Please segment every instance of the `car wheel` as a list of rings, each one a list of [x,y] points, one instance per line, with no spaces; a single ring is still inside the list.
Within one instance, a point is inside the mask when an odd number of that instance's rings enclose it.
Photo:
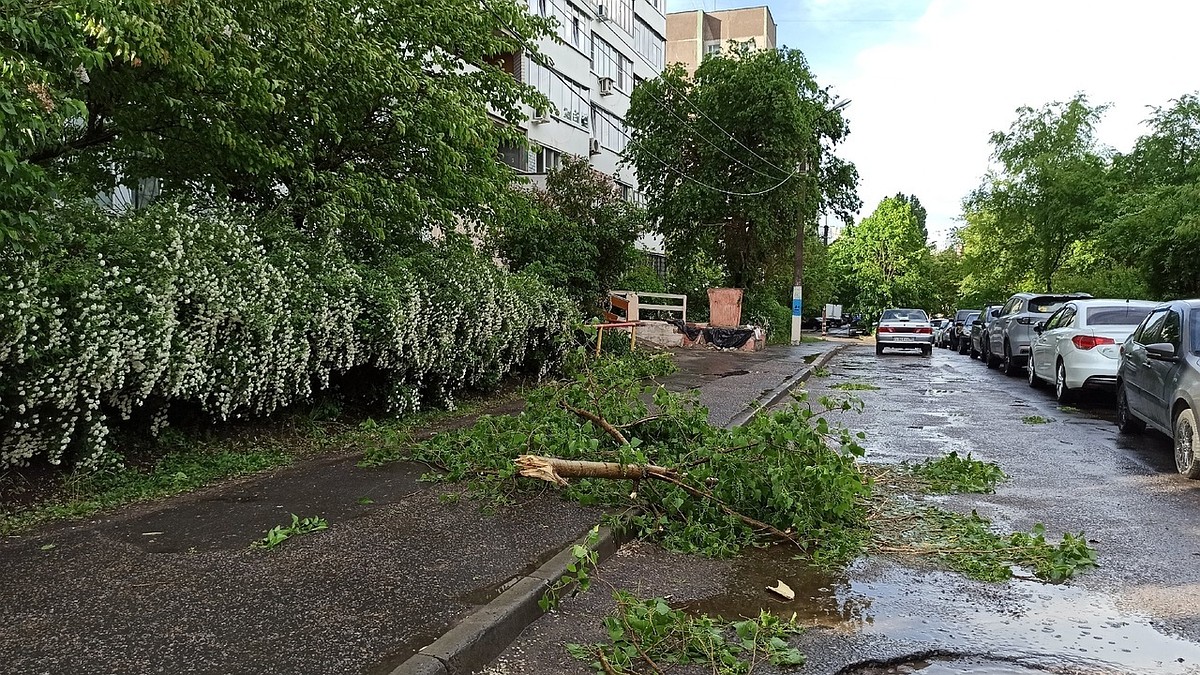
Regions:
[[[1117,389],[1117,423],[1119,432],[1129,434],[1140,432],[1145,428],[1145,423],[1131,412],[1128,402],[1127,395],[1124,382],[1119,382]]]
[[[1055,385],[1055,393],[1057,401],[1061,404],[1069,404],[1075,399],[1074,392],[1068,386],[1066,382],[1065,364],[1061,360],[1057,363],[1054,383]]]
[[[1177,415],[1174,426],[1174,435],[1175,457],[1177,468],[1180,474],[1190,479],[1200,479],[1200,459],[1197,455],[1197,450],[1200,450],[1200,432],[1198,434],[1195,413],[1189,408],[1185,408]]]
[[[932,346],[927,346],[921,348],[922,355],[928,357],[932,355]]]
[[[970,349],[969,354],[970,358],[975,359],[980,358],[980,352],[975,349],[973,343]]]
[[[960,338],[958,348],[958,353],[961,355],[966,355],[968,352],[968,345],[966,341]]]
[[[1042,380],[1037,375],[1035,371],[1034,362],[1032,356],[1027,366],[1027,380],[1030,387],[1036,389],[1042,388],[1043,384]]]
[[[1014,362],[1009,344],[1006,343],[1003,348],[1003,356],[1000,364],[1002,373],[1008,376],[1014,376],[1017,372],[1018,369]]]
[[[876,355],[882,355],[883,353],[884,347],[880,344],[876,343],[875,349]]]
[[[995,369],[999,364],[999,359],[992,355],[989,349],[983,353],[983,359],[986,366],[990,369]]]

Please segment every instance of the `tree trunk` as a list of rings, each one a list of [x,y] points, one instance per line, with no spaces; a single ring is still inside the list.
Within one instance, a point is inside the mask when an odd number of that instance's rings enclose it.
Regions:
[[[521,476],[536,478],[561,485],[566,485],[568,478],[641,479],[650,477],[673,478],[676,472],[668,468],[652,465],[623,464],[612,462],[603,462],[576,460],[570,460],[534,455],[522,455],[514,460]]]

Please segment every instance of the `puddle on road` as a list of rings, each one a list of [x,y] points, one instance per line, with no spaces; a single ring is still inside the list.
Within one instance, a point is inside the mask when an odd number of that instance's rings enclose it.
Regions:
[[[851,569],[849,575],[829,574],[813,569],[804,561],[791,559],[791,553],[779,548],[751,551],[736,561],[727,593],[679,605],[686,610],[732,619],[757,616],[764,609],[785,617],[795,613],[802,624],[908,643],[930,645],[958,654],[984,654],[1004,662],[1013,661],[1058,671],[1085,668],[1085,672],[1194,673],[1200,664],[1200,645],[1158,631],[1147,617],[1119,610],[1113,597],[1075,587],[1016,580],[999,585],[974,582],[949,572],[915,570],[883,560],[872,560]],[[796,600],[785,601],[765,591],[779,579],[795,590]],[[933,664],[918,673],[1020,673],[1008,665],[1009,670],[936,670]]]
[[[1040,675],[1044,675],[1045,670],[1036,670],[1013,664],[1001,662],[990,662],[975,660],[954,659],[945,661],[937,661],[917,660],[885,666],[871,666],[840,671],[842,675]]]

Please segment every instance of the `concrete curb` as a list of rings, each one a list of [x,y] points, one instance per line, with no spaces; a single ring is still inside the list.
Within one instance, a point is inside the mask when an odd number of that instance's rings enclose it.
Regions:
[[[567,566],[574,562],[571,545],[526,576],[520,577],[498,596],[468,616],[439,638],[391,671],[389,675],[463,675],[480,670],[502,653],[526,627],[543,614],[538,603],[551,584],[567,574]],[[613,555],[624,539],[623,533],[601,526],[596,547],[599,563]],[[586,537],[575,542],[583,545]]]
[[[806,368],[799,371],[745,409],[730,421],[729,427],[740,426],[748,422],[762,410],[769,408],[779,402],[795,387],[808,379],[815,370],[828,364],[836,355],[849,348],[851,344],[840,344],[825,352]]]

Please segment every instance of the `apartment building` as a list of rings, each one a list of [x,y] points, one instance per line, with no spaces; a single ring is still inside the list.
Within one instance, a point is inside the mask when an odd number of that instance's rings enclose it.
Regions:
[[[514,55],[506,66],[517,78],[536,87],[551,100],[551,109],[529,111],[531,120],[523,126],[532,148],[501,148],[504,161],[537,183],[544,182],[546,173],[559,165],[565,153],[589,158],[593,168],[613,177],[633,202],[641,199],[633,167],[618,167],[628,141],[625,119],[633,89],[639,82],[659,76],[665,64],[666,0],[529,0],[530,12],[557,20],[558,40],[544,39],[538,46],[551,65],[538,64],[526,54]]]
[[[725,50],[731,40],[741,43],[749,43],[754,49],[776,49],[776,24],[767,5],[754,7],[709,12],[701,10],[675,12],[668,15],[666,24],[667,38],[667,63],[684,65],[689,75],[693,74],[705,56]]]

